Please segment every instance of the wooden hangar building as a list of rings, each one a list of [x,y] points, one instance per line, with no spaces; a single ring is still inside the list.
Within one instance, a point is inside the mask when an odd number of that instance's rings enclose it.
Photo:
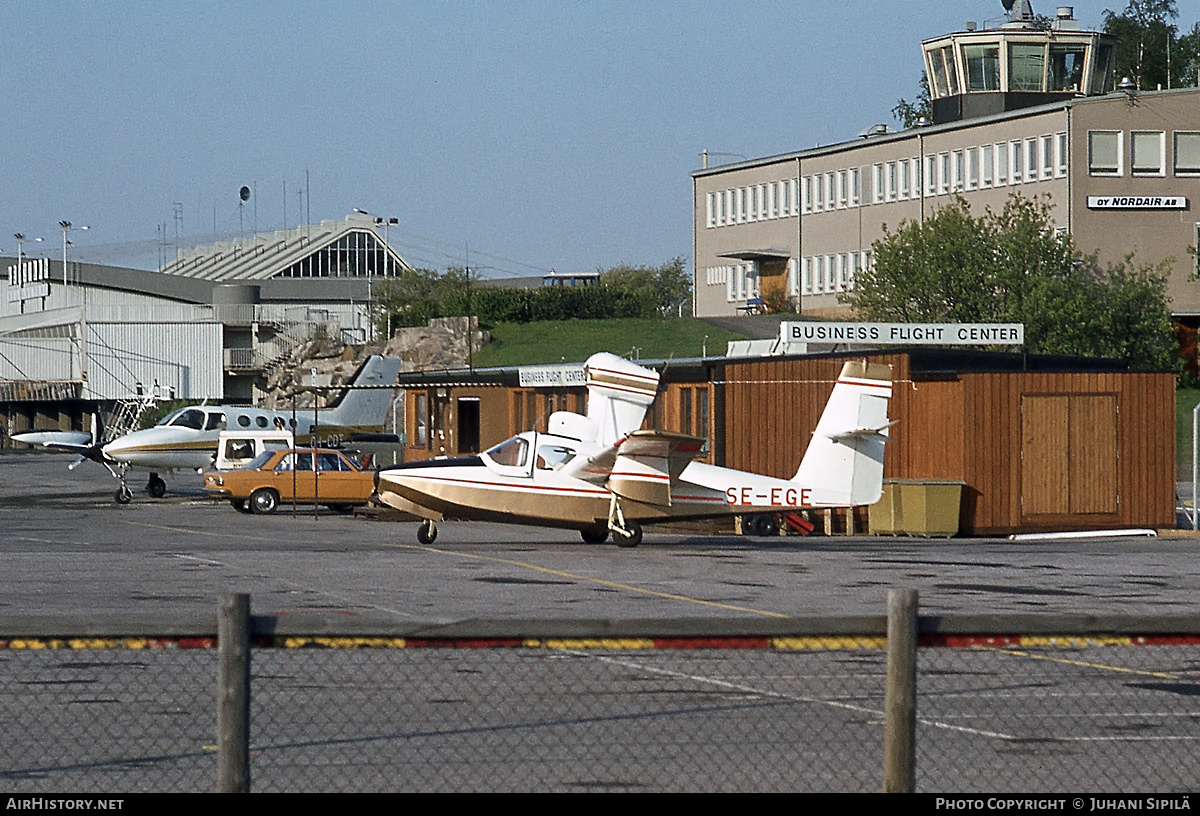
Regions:
[[[893,366],[895,388],[888,415],[895,420],[885,463],[885,479],[962,481],[959,533],[986,536],[1036,531],[1175,526],[1174,374],[1130,371],[1122,361],[916,347],[899,349],[756,358],[707,358],[641,363],[661,372],[660,392],[645,426],[689,433],[709,439],[704,462],[786,478],[793,476],[844,360],[864,357]],[[521,368],[401,373],[400,386],[404,388],[408,461],[476,453],[530,428],[544,431],[551,411],[585,412],[587,391],[581,387],[523,387]]]

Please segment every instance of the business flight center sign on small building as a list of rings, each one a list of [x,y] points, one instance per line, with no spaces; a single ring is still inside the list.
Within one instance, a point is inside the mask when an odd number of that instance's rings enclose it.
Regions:
[[[935,323],[925,324],[902,323],[834,322],[804,322],[781,322],[780,327],[780,338],[782,342],[875,344],[886,345],[997,345],[1016,346],[1024,343],[1024,324]]]

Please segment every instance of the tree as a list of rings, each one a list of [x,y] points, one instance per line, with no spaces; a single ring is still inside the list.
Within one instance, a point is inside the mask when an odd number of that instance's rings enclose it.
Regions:
[[[899,99],[892,112],[897,121],[901,123],[904,129],[912,129],[922,118],[928,122],[932,122],[932,108],[929,84],[927,75],[923,70],[919,82],[919,92],[915,102],[910,102],[903,98]]]
[[[1028,199],[1014,193],[999,214],[989,209],[980,217],[971,215],[969,204],[960,197],[920,223],[903,221],[894,233],[885,226],[884,236],[873,244],[873,264],[858,274],[853,290],[842,297],[861,319],[903,322],[983,322],[1024,323],[1026,352],[1126,358],[1137,368],[1160,370],[1178,367],[1166,286],[1170,259],[1156,266],[1134,266],[1131,256],[1114,265],[1102,266],[1094,255],[1081,254],[1068,234],[1056,235],[1048,198]]]
[[[443,316],[441,302],[446,292],[459,286],[460,274],[456,276],[454,270],[450,270],[444,275],[434,270],[405,268],[395,276],[376,282],[373,289],[375,320],[380,335],[387,336],[388,329],[426,325],[430,319]]]
[[[600,285],[621,291],[632,296],[642,305],[642,316],[672,316],[690,314],[692,281],[682,257],[678,257],[658,267],[620,265],[601,272]]]
[[[1116,56],[1116,74],[1118,78],[1129,77],[1138,89],[1151,90],[1159,87],[1180,87],[1189,62],[1187,53],[1181,53],[1177,29],[1172,21],[1179,16],[1175,0],[1129,0],[1125,10],[1119,14],[1107,9],[1104,18],[1104,32],[1119,37]]]

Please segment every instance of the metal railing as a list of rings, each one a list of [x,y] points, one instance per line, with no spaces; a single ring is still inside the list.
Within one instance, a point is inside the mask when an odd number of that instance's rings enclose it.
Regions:
[[[477,620],[448,624],[403,624],[332,615],[253,616],[247,595],[223,596],[214,614],[198,618],[133,616],[81,619],[0,617],[0,716],[9,726],[0,747],[0,784],[11,793],[165,790],[802,791],[1054,792],[1065,791],[1165,792],[1194,789],[1200,756],[1200,731],[1195,702],[1200,686],[1200,618],[1192,617],[996,616],[918,616],[915,592],[891,593],[887,615],[791,619],[559,620]]]

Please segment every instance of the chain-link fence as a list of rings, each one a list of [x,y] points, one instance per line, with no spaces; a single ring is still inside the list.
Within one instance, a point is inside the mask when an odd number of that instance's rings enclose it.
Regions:
[[[256,791],[876,791],[883,787],[888,663],[884,616],[840,621],[479,622],[423,633],[390,631],[329,633],[335,624],[255,618],[249,689],[249,786]],[[1177,620],[1066,621],[1027,617],[1017,620],[921,618],[917,668],[915,789],[928,792],[1101,791],[1165,793],[1195,789],[1200,761],[1200,636],[1200,624]],[[0,640],[1,787],[12,792],[215,791],[226,738],[216,719],[230,689],[219,688],[215,624],[199,624],[189,637],[53,639],[44,635]],[[1076,629],[1079,635],[1014,634]]]

